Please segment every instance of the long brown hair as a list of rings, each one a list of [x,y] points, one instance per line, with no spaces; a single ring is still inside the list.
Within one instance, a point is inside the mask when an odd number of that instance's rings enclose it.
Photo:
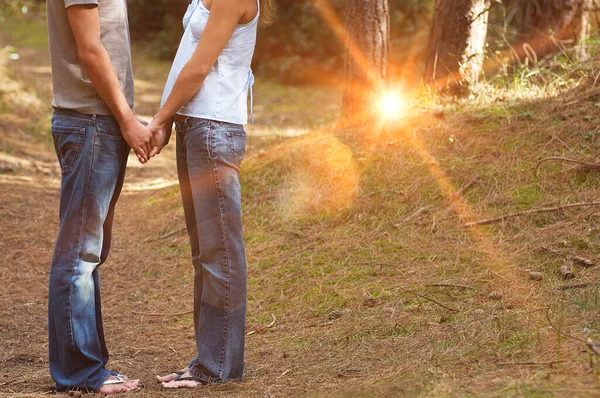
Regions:
[[[270,25],[274,21],[276,13],[277,7],[275,0],[260,0],[260,15],[259,20],[261,25],[266,26]]]

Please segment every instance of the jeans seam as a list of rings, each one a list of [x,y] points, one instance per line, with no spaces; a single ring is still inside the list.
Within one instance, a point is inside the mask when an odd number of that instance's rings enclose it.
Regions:
[[[99,383],[97,385],[91,386],[91,388],[94,392],[98,391],[101,386],[106,382],[111,375],[111,374],[108,370],[104,369],[101,369],[102,372],[105,373],[101,378]]]
[[[79,255],[81,251],[81,247],[82,237],[83,236],[86,223],[85,221],[86,219],[88,207],[88,199],[89,195],[85,195],[83,196],[81,224],[77,244],[76,263],[80,262],[79,261]],[[92,141],[90,144],[89,142],[91,155],[90,157],[89,166],[86,176],[84,180],[84,189],[87,191],[90,182],[94,156],[95,138],[94,140],[95,134],[92,134]],[[76,346],[73,335],[72,312],[72,308],[71,303],[73,286],[70,282],[69,289],[69,311],[70,330],[72,341],[73,348],[77,347]],[[95,123],[93,127],[95,133]],[[86,136],[87,134],[87,127],[86,129]]]
[[[223,378],[222,371],[223,373],[225,348],[227,342],[229,310],[230,285],[229,278],[229,262],[227,244],[226,226],[223,217],[223,204],[218,175],[218,168],[217,159],[212,157],[213,174],[219,206],[219,219],[221,226],[221,236],[224,252],[224,268],[225,278],[227,289],[226,287],[225,307],[224,309],[225,317],[222,336],[224,340],[222,341],[219,368],[219,378]],[[212,140],[211,146],[214,151],[214,137],[215,131],[213,122],[210,125],[210,135]]]
[[[208,376],[202,372],[198,372],[190,368],[189,371],[191,376],[200,380],[203,382],[211,384],[222,383],[225,381],[221,378],[214,377]]]

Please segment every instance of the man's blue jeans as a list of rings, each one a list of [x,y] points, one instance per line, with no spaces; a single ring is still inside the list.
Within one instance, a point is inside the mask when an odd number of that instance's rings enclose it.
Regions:
[[[197,355],[188,365],[191,375],[207,383],[216,383],[242,379],[244,372],[244,347],[246,312],[246,265],[241,218],[241,191],[239,181],[239,169],[245,150],[246,135],[241,125],[188,117],[183,122],[176,122],[177,138],[177,164],[187,228],[190,239],[193,265],[195,269],[194,288],[194,315]]]
[[[60,228],[53,255],[49,281],[48,320],[50,373],[60,391],[71,389],[97,390],[112,373],[104,368],[108,360],[108,353],[104,338],[101,309],[99,267],[107,258],[111,241],[111,231],[115,206],[122,187],[128,154],[130,149],[122,137],[117,121],[113,117],[96,115],[84,115],[70,110],[54,110],[51,129],[55,147],[62,172],[60,207]]]

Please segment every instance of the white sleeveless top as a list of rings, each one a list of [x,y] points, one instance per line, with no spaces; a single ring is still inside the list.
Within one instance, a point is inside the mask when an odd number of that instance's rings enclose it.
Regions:
[[[228,43],[216,60],[199,91],[179,110],[178,114],[192,117],[208,119],[238,124],[246,124],[248,120],[247,100],[249,91],[252,98],[251,88],[254,82],[254,78],[250,67],[255,47],[260,9],[260,4],[256,16],[250,23],[237,25]],[[207,23],[210,11],[204,6],[202,0],[192,0],[182,22],[185,30],[170,72],[167,81],[161,104],[161,108],[169,95],[179,74],[194,52]]]

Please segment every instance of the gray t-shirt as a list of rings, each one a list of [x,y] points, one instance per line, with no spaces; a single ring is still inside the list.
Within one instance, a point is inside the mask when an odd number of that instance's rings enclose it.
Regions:
[[[133,107],[134,91],[127,9],[127,0],[47,0],[47,8],[50,54],[54,95],[52,106],[56,108],[68,109],[87,114],[111,115],[111,113],[92,85],[78,57],[76,43],[67,16],[66,9],[71,6],[81,4],[94,4],[98,6],[101,30],[101,40],[109,55],[119,81],[122,90],[130,106]]]

